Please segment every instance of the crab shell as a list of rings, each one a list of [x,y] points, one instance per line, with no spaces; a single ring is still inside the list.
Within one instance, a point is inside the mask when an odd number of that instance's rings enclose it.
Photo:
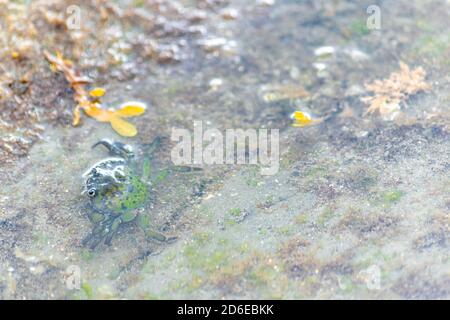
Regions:
[[[116,216],[124,215],[124,220],[130,220],[135,216],[130,212],[140,207],[146,202],[148,195],[148,190],[147,185],[140,180],[127,165],[126,161],[121,158],[107,158],[93,165],[83,176],[85,179],[85,189],[83,193],[88,193],[91,205],[94,210],[99,213],[110,216]],[[89,190],[95,190],[95,194],[90,194]]]

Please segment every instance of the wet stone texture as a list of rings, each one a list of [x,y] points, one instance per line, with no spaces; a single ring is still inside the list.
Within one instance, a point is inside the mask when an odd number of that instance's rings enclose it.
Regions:
[[[26,32],[8,26],[26,17],[25,2],[17,1],[8,12],[1,10],[0,31],[6,43],[2,48],[0,88],[0,298],[70,299],[251,298],[449,299],[450,295],[450,198],[449,67],[448,61],[450,5],[445,1],[376,1],[381,10],[381,30],[370,30],[366,28],[367,7],[375,1],[198,1],[133,1],[120,1],[112,8],[101,1],[59,2],[30,8],[33,24],[48,33],[28,37]],[[159,180],[141,214],[147,214],[153,228],[177,239],[167,244],[149,241],[134,223],[123,226],[110,245],[89,250],[80,243],[93,227],[85,215],[90,209],[82,190],[81,174],[95,162],[107,156],[106,150],[90,148],[101,138],[117,139],[133,146],[142,160],[150,142],[158,136],[166,138],[151,162],[152,176]],[[274,176],[262,176],[258,166],[244,165],[205,166],[201,171],[164,171],[170,164],[171,128],[192,128],[194,120],[202,120],[205,128],[280,128],[280,169]],[[103,104],[113,107],[131,99],[148,103],[146,114],[129,120],[140,130],[136,138],[119,137],[108,125],[84,116],[79,127],[70,126],[74,97],[62,74],[52,73],[41,52],[60,51],[97,85],[107,89]],[[400,60],[412,69],[423,67],[430,89],[407,98],[394,112],[366,114],[369,105],[360,98],[372,95],[364,85],[398,72]],[[73,2],[86,11],[99,10],[104,16],[92,14],[80,32],[68,32],[55,16]],[[322,122],[307,127],[292,127],[290,116],[296,110],[307,112]],[[81,271],[80,287],[67,286],[74,269]],[[29,41],[29,47],[17,47],[23,41]],[[20,80],[29,71],[31,79]]]

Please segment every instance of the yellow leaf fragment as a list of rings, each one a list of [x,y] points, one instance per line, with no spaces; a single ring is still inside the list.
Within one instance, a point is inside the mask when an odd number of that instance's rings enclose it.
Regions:
[[[118,116],[113,116],[110,120],[111,125],[114,130],[121,135],[127,137],[132,137],[136,135],[137,131],[136,127],[132,124],[123,119]]]
[[[101,108],[102,107],[98,104],[94,103],[90,103],[89,105],[84,105],[83,109],[87,115],[91,117],[100,122],[109,122],[114,115],[114,111],[109,110]]]
[[[74,126],[78,126],[80,122],[80,116],[81,118],[80,111],[80,107],[81,109],[80,105],[77,105],[74,110],[73,113],[73,120],[72,125]]]
[[[89,92],[90,96],[95,98],[99,98],[105,95],[106,91],[104,88],[103,88],[97,87],[99,88],[95,88]]]
[[[14,51],[12,52],[11,53],[11,57],[16,60],[20,59],[20,57],[21,57],[19,52],[18,51]]]
[[[84,107],[83,109],[87,115],[91,117],[100,122],[109,122],[114,130],[119,134],[123,136],[130,137],[134,136],[138,133],[136,127],[132,124],[126,121],[119,115],[117,111],[110,109],[104,109],[97,103],[90,103],[90,105]]]
[[[311,116],[308,113],[299,111],[295,111],[292,117],[293,117],[294,121],[293,126],[296,127],[302,127],[314,124],[314,123],[318,122],[317,120],[313,120]]]
[[[146,108],[146,104],[139,102],[128,102],[121,105],[121,106],[116,112],[116,114],[122,117],[132,117],[141,115],[145,112]]]

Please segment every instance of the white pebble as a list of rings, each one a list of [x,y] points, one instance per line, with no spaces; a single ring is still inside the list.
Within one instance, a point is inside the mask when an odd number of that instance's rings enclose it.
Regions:
[[[314,52],[315,56],[319,56],[318,57],[327,55],[331,55],[335,53],[335,48],[331,46],[325,46],[317,48]]]

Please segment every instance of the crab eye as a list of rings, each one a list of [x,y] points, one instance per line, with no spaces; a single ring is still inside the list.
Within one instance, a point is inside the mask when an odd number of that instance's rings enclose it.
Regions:
[[[89,190],[88,191],[87,193],[89,197],[94,197],[96,194],[96,190],[93,188]]]

